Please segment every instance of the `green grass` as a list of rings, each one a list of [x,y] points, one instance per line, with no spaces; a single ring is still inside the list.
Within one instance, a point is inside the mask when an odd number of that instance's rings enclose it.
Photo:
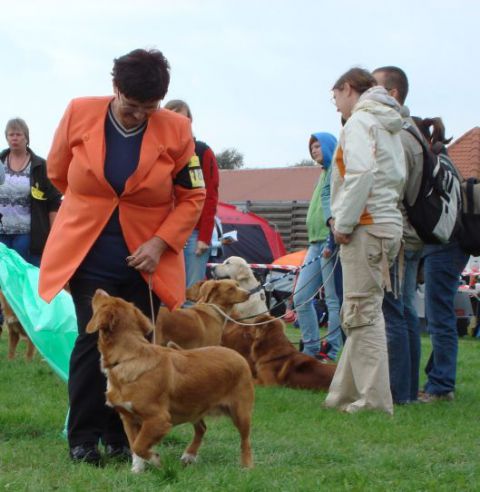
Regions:
[[[480,463],[478,421],[480,394],[478,382],[480,371],[480,343],[472,338],[460,340],[457,398],[453,403],[420,404],[396,408],[394,417],[372,412],[349,415],[321,408],[326,394],[280,388],[257,388],[252,438],[256,467],[248,472],[239,467],[239,440],[235,429],[227,419],[208,419],[209,426],[198,464],[185,468],[179,464],[179,457],[193,434],[189,425],[176,427],[159,447],[163,463],[162,469],[149,469],[142,475],[132,475],[127,465],[108,464],[103,468],[98,469],[85,465],[72,465],[68,459],[67,445],[61,434],[67,408],[66,387],[37,354],[33,363],[26,363],[21,356],[12,362],[6,360],[6,334],[0,340],[0,490],[19,491],[246,491],[310,491],[333,490],[362,491],[480,491]],[[429,342],[427,338],[423,339],[424,359],[428,354]],[[291,338],[298,341],[298,331],[289,328]]]

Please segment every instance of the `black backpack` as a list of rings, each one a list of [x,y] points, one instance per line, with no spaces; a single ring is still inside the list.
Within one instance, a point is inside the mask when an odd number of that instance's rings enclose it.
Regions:
[[[409,206],[406,197],[403,202],[410,222],[423,242],[427,244],[446,244],[459,235],[461,228],[461,215],[462,205],[460,184],[461,180],[458,172],[445,151],[435,154],[427,145],[416,129],[407,123],[403,128],[412,135],[422,146],[423,154],[423,166],[422,179],[418,195],[413,205]]]

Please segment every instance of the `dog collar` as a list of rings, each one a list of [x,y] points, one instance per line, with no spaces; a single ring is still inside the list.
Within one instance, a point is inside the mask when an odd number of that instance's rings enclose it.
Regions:
[[[249,291],[251,295],[261,291],[263,290],[263,286],[259,283],[255,288],[249,290]]]

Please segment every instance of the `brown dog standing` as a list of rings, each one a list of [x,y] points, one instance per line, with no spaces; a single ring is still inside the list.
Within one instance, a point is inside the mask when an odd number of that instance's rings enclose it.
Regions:
[[[283,322],[267,315],[256,317],[255,323],[269,322],[257,326],[251,353],[252,358],[255,363],[258,383],[264,385],[281,385],[294,388],[318,390],[328,390],[336,368],[336,364],[325,364],[312,357],[298,351],[285,335]]]
[[[156,324],[156,344],[166,345],[170,340],[185,349],[197,348],[205,346],[220,345],[224,326],[226,322],[225,318],[219,310],[209,304],[213,304],[228,315],[230,315],[235,305],[245,301],[249,298],[249,292],[238,287],[237,283],[232,280],[208,280],[197,283],[187,290],[187,298],[199,302],[192,307],[179,309],[170,312],[167,308],[162,307],[159,311]]]
[[[107,376],[106,402],[120,413],[133,455],[132,472],[142,472],[146,461],[157,466],[161,463],[158,454],[152,451],[152,447],[161,441],[174,425],[191,422],[195,430],[194,438],[181,457],[184,463],[194,462],[206,428],[204,417],[209,414],[224,414],[230,416],[241,437],[241,464],[246,467],[252,467],[253,463],[249,436],[254,395],[254,390],[249,368],[244,359],[234,351],[223,347],[208,347],[191,350],[181,350],[152,345],[144,338],[154,329],[149,320],[132,304],[97,289],[92,302],[93,315],[86,329],[88,333],[99,331],[98,347],[102,358],[102,367]]]
[[[6,299],[2,291],[0,289],[0,303],[4,318],[4,324],[7,328],[9,341],[8,348],[8,359],[14,359],[18,343],[22,339],[26,340],[27,348],[25,356],[28,361],[31,361],[35,352],[35,348],[33,344]]]

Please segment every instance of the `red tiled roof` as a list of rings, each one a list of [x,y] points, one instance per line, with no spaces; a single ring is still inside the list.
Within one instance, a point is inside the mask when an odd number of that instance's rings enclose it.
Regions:
[[[226,202],[244,201],[248,200],[257,201],[310,201],[315,187],[318,181],[321,169],[319,166],[294,167],[259,169],[221,170],[220,177],[219,200]]]
[[[456,140],[448,147],[448,152],[454,163],[460,171],[464,178],[473,177],[480,178],[480,127],[474,127]]]

